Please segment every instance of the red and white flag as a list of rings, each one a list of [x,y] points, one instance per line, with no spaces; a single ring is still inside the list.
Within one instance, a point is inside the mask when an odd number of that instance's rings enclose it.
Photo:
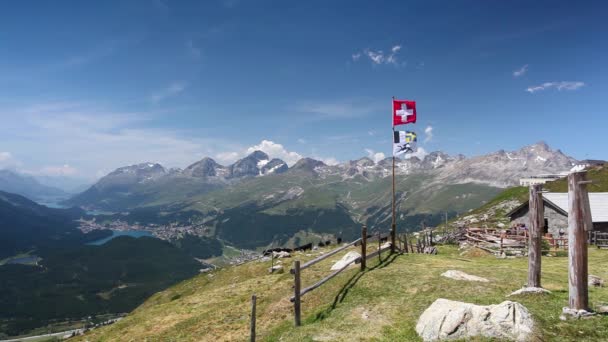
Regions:
[[[412,123],[416,123],[416,102],[407,100],[393,100],[393,126]]]

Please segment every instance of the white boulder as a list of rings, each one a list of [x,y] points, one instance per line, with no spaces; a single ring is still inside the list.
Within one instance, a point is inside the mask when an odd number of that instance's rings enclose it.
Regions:
[[[424,341],[434,341],[462,339],[466,340],[476,336],[517,341],[528,341],[533,331],[534,325],[531,315],[524,306],[516,302],[506,301],[496,305],[483,306],[444,299],[437,299],[430,307],[426,309],[417,322],[416,331]]]
[[[331,270],[338,270],[351,263],[358,258],[362,257],[361,256],[358,252],[352,251],[351,251],[346,254],[337,262],[331,267]]]
[[[527,287],[527,286],[513,292],[509,295],[506,297],[526,294],[550,294],[551,292],[545,289],[537,287]]]
[[[489,282],[489,280],[488,279],[472,275],[470,275],[464,272],[456,270],[449,270],[441,274],[441,276],[452,279],[459,280],[472,281],[485,282]]]
[[[272,252],[275,259],[276,258],[286,258],[291,257],[291,254],[289,252],[285,251],[277,251],[279,252],[274,251]]]

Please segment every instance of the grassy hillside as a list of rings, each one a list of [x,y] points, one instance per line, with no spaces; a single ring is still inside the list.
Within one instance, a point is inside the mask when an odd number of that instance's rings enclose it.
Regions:
[[[254,262],[197,276],[156,294],[123,320],[113,325],[89,333],[76,341],[146,340],[151,341],[242,341],[247,340],[249,325],[250,295],[255,292],[258,297],[258,339],[262,341],[343,341],[364,340],[387,341],[419,341],[414,329],[418,317],[438,297],[487,305],[504,301],[507,294],[519,288],[527,281],[527,259],[499,259],[489,256],[473,258],[460,256],[456,247],[441,247],[439,255],[413,255],[389,256],[380,263],[376,261],[368,263],[369,270],[361,274],[356,267],[346,271],[303,298],[303,327],[293,328],[292,304],[288,301],[292,291],[293,277],[289,274],[268,274],[266,270],[271,262]],[[608,335],[608,315],[580,321],[560,321],[559,317],[562,307],[567,305],[567,259],[558,257],[543,258],[543,285],[554,293],[544,296],[524,296],[516,299],[530,310],[537,325],[537,341],[603,341]],[[589,272],[608,280],[608,252],[594,249],[589,251]],[[342,257],[338,255],[305,270],[302,285],[307,286],[328,273],[332,262]],[[439,275],[449,269],[456,269],[490,279],[490,283],[467,283],[444,278]],[[592,306],[608,301],[608,288],[591,288],[590,299]],[[307,260],[315,255],[297,254],[296,259]],[[283,263],[289,266],[293,260],[283,259]]]

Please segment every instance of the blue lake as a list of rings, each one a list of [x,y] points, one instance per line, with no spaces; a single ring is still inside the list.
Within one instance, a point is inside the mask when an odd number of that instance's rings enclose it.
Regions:
[[[144,231],[135,230],[119,231],[113,230],[111,236],[91,242],[87,243],[87,245],[102,245],[111,240],[117,237],[122,236],[130,236],[136,238],[143,237],[141,236],[153,237],[153,236],[150,232]]]

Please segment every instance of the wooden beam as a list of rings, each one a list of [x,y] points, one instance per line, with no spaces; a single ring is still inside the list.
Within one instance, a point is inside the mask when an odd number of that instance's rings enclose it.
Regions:
[[[385,248],[377,250],[371,253],[366,255],[366,258],[369,259],[370,259],[376,256],[376,255],[380,255],[381,253],[386,251],[390,249],[390,247],[385,247]]]
[[[541,287],[541,253],[542,235],[544,224],[544,206],[542,196],[542,185],[531,185],[529,188],[529,221],[530,232],[528,254],[528,287]]]
[[[337,275],[343,271],[347,268],[353,263],[359,262],[361,258],[360,257],[353,260],[341,268],[337,270],[325,277],[320,280],[316,283],[310,286],[305,288],[299,292],[299,297],[303,296],[307,293],[317,288]],[[295,295],[289,299],[291,300],[289,301],[295,302],[296,301],[296,297]]]
[[[314,259],[307,262],[301,266],[300,270],[303,270],[327,258],[347,248],[356,244],[362,240],[358,239],[350,243],[339,248],[333,250]],[[292,275],[294,271],[294,269],[293,268],[291,271]]]
[[[586,172],[575,172],[569,174],[568,179],[568,256],[569,262],[568,266],[569,292],[569,308],[577,310],[589,310],[588,295],[588,270],[587,231],[592,230],[591,216],[586,185],[586,183],[580,183],[586,181]]]

